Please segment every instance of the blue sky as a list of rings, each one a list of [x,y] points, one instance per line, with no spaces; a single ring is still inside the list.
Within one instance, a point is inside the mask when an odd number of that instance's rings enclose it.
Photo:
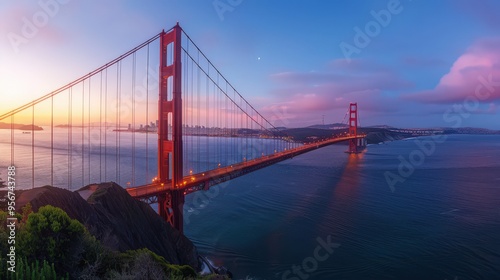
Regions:
[[[491,0],[478,2],[465,0],[423,1],[412,0],[348,1],[301,1],[227,0],[213,1],[175,0],[121,1],[41,0],[37,1],[1,1],[0,9],[0,114],[21,105],[87,73],[179,21],[182,27],[227,78],[264,116],[279,115],[289,127],[295,127],[321,123],[323,114],[327,123],[341,122],[349,102],[359,102],[361,125],[384,124],[403,127],[472,126],[500,129],[500,18],[500,2]],[[22,35],[26,21],[34,22],[34,15],[44,10],[43,6],[48,6],[53,14],[34,34]],[[357,50],[347,57],[340,45],[353,47]],[[355,30],[361,30],[370,42],[355,39],[361,35]],[[374,14],[380,15],[378,22]]]

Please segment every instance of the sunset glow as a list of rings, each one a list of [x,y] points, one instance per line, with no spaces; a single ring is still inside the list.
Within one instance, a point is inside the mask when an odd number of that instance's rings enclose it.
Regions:
[[[4,34],[1,41],[0,92],[2,97],[0,112],[9,111],[49,92],[87,73],[162,30],[170,28],[178,21],[236,88],[269,119],[277,118],[286,126],[295,127],[320,123],[324,114],[326,123],[340,122],[345,112],[345,104],[352,101],[360,102],[365,110],[360,118],[364,125],[383,124],[408,127],[443,126],[450,125],[443,120],[443,113],[456,104],[461,105],[486,80],[490,84],[470,113],[472,117],[465,120],[464,125],[498,129],[498,123],[493,121],[498,114],[500,72],[498,68],[500,46],[495,21],[490,13],[500,8],[496,2],[486,1],[481,8],[469,1],[373,3],[365,2],[361,5],[323,2],[312,5],[306,3],[286,4],[282,2],[270,3],[259,1],[245,2],[232,9],[220,12],[210,1],[196,6],[175,1],[153,2],[147,5],[130,2],[113,2],[104,6],[95,1],[62,1],[54,15],[49,17],[47,22],[31,30],[26,21],[33,22],[33,16],[44,8],[35,2],[7,2],[0,4],[0,33]],[[391,4],[395,8],[389,20],[367,34],[356,33],[378,20],[376,14],[382,14]],[[149,81],[152,86],[158,73],[157,49],[151,46]],[[138,57],[140,73],[137,79],[138,85],[147,77],[144,57]],[[347,54],[340,46],[351,45],[356,51]],[[157,93],[157,88],[151,87],[149,93],[153,100]],[[428,10],[440,17],[427,18]],[[15,42],[15,35],[28,38]],[[48,115],[40,109],[40,116]],[[110,95],[110,103],[116,102]],[[455,22],[451,26],[444,22]]]

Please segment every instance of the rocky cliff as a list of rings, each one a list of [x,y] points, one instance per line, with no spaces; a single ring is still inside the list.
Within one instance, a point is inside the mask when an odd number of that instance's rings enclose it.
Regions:
[[[89,231],[106,246],[111,249],[121,251],[147,248],[163,257],[172,264],[186,264],[198,270],[200,265],[196,248],[190,240],[172,227],[166,222],[148,205],[133,198],[121,187],[114,183],[103,183],[87,186],[75,192],[49,186],[23,191],[18,195],[16,208],[20,209],[30,202],[34,211],[45,205],[52,205],[60,208],[67,212],[70,217],[76,219],[86,226]]]

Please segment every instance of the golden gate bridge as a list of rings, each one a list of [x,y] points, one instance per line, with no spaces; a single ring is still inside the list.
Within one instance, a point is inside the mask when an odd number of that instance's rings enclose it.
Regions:
[[[310,143],[297,143],[275,126],[249,103],[220,72],[178,24],[167,31],[163,31],[122,55],[85,75],[45,95],[0,116],[0,128],[9,133],[0,133],[0,148],[4,159],[0,164],[9,164],[6,156],[10,154],[10,165],[16,165],[17,173],[25,175],[24,188],[48,184],[67,189],[112,180],[124,186],[130,195],[151,204],[158,204],[158,214],[181,232],[183,231],[183,208],[185,196],[193,192],[207,190],[216,185],[301,154],[339,142],[349,142],[347,153],[357,153],[366,143],[364,134],[358,134],[358,103],[349,103],[346,134]]]

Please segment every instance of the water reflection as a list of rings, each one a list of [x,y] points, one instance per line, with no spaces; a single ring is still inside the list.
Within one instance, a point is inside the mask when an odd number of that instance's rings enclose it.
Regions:
[[[361,162],[363,161],[364,153],[360,153],[358,154],[349,154],[346,166],[341,175],[339,181],[336,185],[334,189],[334,198],[339,199],[350,197],[354,196],[359,190],[361,180],[360,176]],[[353,201],[349,199],[345,201]]]
[[[321,232],[330,234],[334,236],[340,236],[344,234],[347,228],[353,227],[354,215],[356,211],[358,200],[357,196],[359,195],[362,183],[362,178],[360,177],[361,163],[363,160],[363,153],[358,154],[349,154],[344,168],[339,175],[339,179],[335,184],[331,186],[332,191],[328,203],[327,202],[328,207],[324,207],[323,214],[321,220],[322,222],[318,224],[317,232]]]

